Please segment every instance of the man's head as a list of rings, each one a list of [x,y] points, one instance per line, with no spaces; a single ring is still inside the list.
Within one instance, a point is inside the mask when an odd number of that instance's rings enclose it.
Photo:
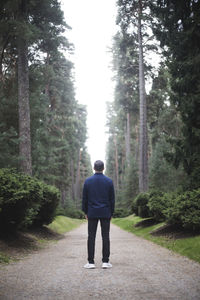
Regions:
[[[94,170],[97,172],[103,172],[104,168],[104,164],[103,161],[99,160],[97,160],[96,162],[95,160],[94,166]]]

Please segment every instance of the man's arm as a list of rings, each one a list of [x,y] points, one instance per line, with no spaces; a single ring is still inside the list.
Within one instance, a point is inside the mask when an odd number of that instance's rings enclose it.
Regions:
[[[87,187],[85,182],[84,184],[82,196],[82,210],[85,214],[86,216],[88,212],[88,202],[87,191]]]

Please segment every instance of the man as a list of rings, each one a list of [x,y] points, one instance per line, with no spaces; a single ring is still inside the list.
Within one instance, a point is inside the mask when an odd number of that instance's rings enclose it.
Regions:
[[[98,222],[100,220],[101,227],[102,241],[102,268],[110,268],[113,266],[109,263],[110,249],[110,240],[109,236],[110,230],[110,221],[114,211],[115,199],[113,183],[111,179],[103,174],[104,164],[101,160],[97,160],[94,165],[95,174],[85,180],[83,191],[82,204],[82,208],[88,220],[88,240],[87,244],[88,248],[88,263],[84,267],[88,269],[92,269],[95,268],[94,260],[95,246],[95,241]]]

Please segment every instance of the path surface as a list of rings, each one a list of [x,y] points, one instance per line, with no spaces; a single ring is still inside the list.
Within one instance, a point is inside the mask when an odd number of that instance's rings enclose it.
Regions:
[[[62,299],[83,300],[89,299],[136,300],[163,300],[168,299],[179,300],[177,299],[185,300],[200,299],[200,265],[185,258],[175,254],[167,250],[148,241],[144,240],[124,231],[113,225],[111,228],[111,262],[114,268],[106,270],[101,268],[101,238],[98,231],[96,247],[96,264],[97,268],[92,270],[87,270],[82,267],[86,262],[86,250],[87,228],[85,223],[78,228],[66,234],[66,238],[18,262],[5,266],[0,267],[0,299],[18,300],[27,299],[45,299],[58,300]]]

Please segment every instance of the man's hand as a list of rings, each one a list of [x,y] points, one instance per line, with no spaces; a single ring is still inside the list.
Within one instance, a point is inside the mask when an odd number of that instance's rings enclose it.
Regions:
[[[86,215],[85,214],[85,219],[88,220],[88,216]]]

